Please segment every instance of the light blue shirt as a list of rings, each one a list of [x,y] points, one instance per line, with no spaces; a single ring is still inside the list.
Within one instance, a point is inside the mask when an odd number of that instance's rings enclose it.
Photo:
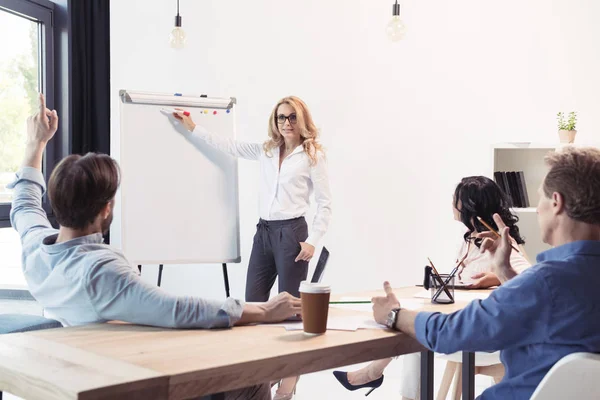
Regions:
[[[529,399],[542,379],[554,364],[566,355],[577,352],[600,353],[600,304],[598,297],[600,286],[600,241],[577,241],[540,253],[537,258],[538,263],[492,292],[488,299],[474,301],[462,310],[451,314],[424,312],[418,313],[415,324],[417,339],[430,350],[442,353],[453,353],[457,351],[501,351],[501,358],[506,370],[503,381],[483,392],[481,399]]]
[[[23,250],[22,263],[23,272],[31,294],[44,308],[48,317],[56,319],[66,326],[79,325],[117,320],[138,324],[172,328],[215,328],[230,327],[241,317],[243,306],[241,302],[230,298],[222,302],[205,300],[195,297],[172,295],[157,287],[142,281],[136,268],[132,267],[120,251],[103,243],[103,236],[99,233],[56,244],[58,231],[52,228],[41,205],[42,196],[45,189],[45,183],[41,172],[34,168],[26,167],[17,173],[17,179],[9,186],[15,189],[11,213],[11,223],[20,235]]]

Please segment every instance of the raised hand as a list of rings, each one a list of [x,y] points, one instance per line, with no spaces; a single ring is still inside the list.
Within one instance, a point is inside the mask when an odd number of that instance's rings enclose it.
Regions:
[[[385,325],[387,320],[387,317],[390,311],[395,308],[400,308],[400,303],[393,291],[389,282],[385,281],[383,285],[385,293],[385,296],[377,297],[372,297],[374,320],[380,324]]]
[[[498,214],[494,214],[493,217],[499,229],[500,237],[499,239],[495,233],[487,231],[478,234],[477,237],[483,239],[480,249],[481,253],[488,252],[491,254],[492,270],[500,279],[502,281],[502,277],[508,274],[511,276],[513,271],[510,264],[510,255],[512,250],[511,245],[511,238],[509,233],[509,229],[504,223]]]
[[[193,132],[196,126],[188,112],[186,114],[183,109],[177,108],[175,108],[176,112],[173,113],[173,116],[178,120],[182,122],[182,123],[188,131]]]
[[[38,112],[34,115],[29,117],[27,122],[28,140],[29,143],[35,143],[46,144],[54,135],[58,127],[58,121],[59,119],[56,110],[49,110],[46,106],[45,98],[43,94],[39,94],[39,107]]]

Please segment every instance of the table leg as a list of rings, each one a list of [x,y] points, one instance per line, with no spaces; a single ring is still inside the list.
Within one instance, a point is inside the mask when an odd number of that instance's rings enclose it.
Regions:
[[[463,352],[462,374],[463,400],[473,400],[475,397],[475,354],[471,352]]]
[[[420,387],[421,397],[420,395],[421,400],[434,400],[434,353],[428,350],[421,352],[421,382]]]

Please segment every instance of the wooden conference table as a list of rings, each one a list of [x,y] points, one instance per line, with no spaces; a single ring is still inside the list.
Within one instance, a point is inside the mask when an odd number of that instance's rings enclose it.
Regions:
[[[0,336],[0,390],[28,399],[134,399],[190,399],[297,375],[388,357],[422,351],[422,399],[433,399],[433,354],[405,334],[385,330],[363,329],[354,332],[329,330],[325,335],[309,337],[298,331],[286,331],[283,327],[265,326],[248,326],[225,330],[173,330],[117,323],[108,323],[4,335]],[[420,310],[450,312],[463,308],[469,301],[458,301],[452,305],[432,305],[428,299],[417,299],[413,296],[423,288],[409,287],[395,290],[397,296]],[[474,356],[469,352],[463,358],[463,398],[472,400],[474,393]],[[368,312],[330,308],[330,316],[359,315],[371,318]],[[343,295],[366,297],[381,295],[382,290]]]

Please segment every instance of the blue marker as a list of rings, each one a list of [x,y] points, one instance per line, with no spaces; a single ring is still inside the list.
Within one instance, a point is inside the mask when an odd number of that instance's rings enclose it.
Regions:
[[[182,96],[182,94],[180,93],[175,93],[174,96]]]

